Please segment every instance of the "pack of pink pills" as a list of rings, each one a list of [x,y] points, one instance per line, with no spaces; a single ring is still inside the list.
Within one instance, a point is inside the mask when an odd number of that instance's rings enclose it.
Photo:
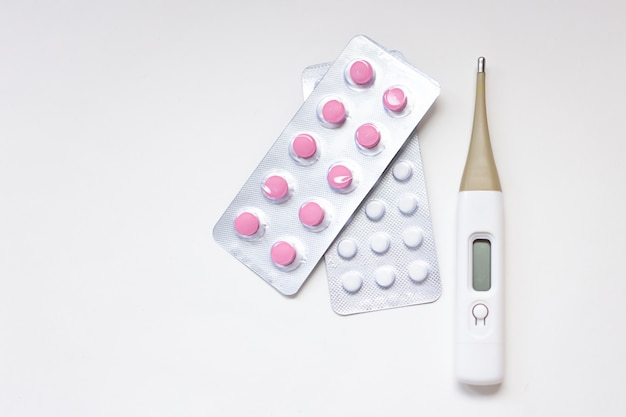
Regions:
[[[418,138],[415,132],[400,150],[377,184],[326,253],[325,258],[331,304],[334,311],[342,315],[420,304],[436,301],[440,296],[442,291],[426,186]],[[305,98],[311,93],[331,64],[318,64],[305,69],[302,75],[303,93]],[[397,51],[390,52],[403,59]]]
[[[333,63],[246,182],[214,227],[213,236],[219,244],[281,293],[288,295],[296,293],[390,163],[439,94],[439,84],[364,36],[354,37]]]

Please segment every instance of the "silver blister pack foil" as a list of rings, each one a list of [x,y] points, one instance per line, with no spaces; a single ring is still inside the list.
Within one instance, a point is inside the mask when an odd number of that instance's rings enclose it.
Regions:
[[[379,183],[375,186],[356,212],[350,222],[327,251],[325,258],[331,304],[334,311],[342,315],[434,302],[440,297],[442,291],[427,193],[418,138],[415,132],[399,152],[383,175]],[[332,64],[311,65],[303,71],[302,78],[303,94],[306,99]],[[397,51],[390,52],[402,59]]]
[[[296,293],[359,205],[379,179],[385,169],[438,96],[439,84],[364,36],[354,37],[333,63],[281,134],[218,221],[213,231],[214,238],[220,245],[280,292],[287,295]],[[364,149],[358,145],[354,135],[365,125],[372,125],[378,130],[380,139],[374,149]],[[314,138],[317,151],[309,158],[298,158],[293,152],[294,140],[303,136]],[[371,82],[359,84],[349,77],[356,61],[365,61],[371,65],[373,76]],[[313,206],[323,212],[323,221],[313,226],[302,223],[304,208]],[[388,93],[399,89],[406,94],[406,106],[398,111],[389,111],[396,98]],[[344,108],[345,118],[337,123],[335,110],[338,102]]]

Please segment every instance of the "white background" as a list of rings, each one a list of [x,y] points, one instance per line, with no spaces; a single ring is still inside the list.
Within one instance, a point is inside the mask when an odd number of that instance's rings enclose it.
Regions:
[[[622,1],[331,1],[177,1],[57,2],[0,1],[0,417],[169,416],[623,416],[626,411],[626,334],[626,162],[626,9]],[[433,304],[344,317],[331,312],[324,267],[319,265],[296,297],[283,297],[214,243],[210,229],[301,103],[300,73],[306,65],[332,60],[356,34],[366,34],[387,48],[401,50],[408,60],[442,84],[442,94],[419,129],[443,284],[443,296]],[[469,390],[457,384],[453,376],[454,247],[456,199],[471,130],[477,56],[487,57],[487,100],[491,137],[503,187],[506,215],[506,380],[499,389]]]

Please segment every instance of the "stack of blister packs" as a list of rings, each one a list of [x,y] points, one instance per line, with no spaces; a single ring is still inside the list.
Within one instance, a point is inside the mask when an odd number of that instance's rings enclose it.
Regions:
[[[441,286],[420,151],[415,128],[439,95],[440,88],[436,82],[406,62],[399,52],[388,51],[364,36],[354,37],[333,63],[308,67],[303,74],[304,102],[218,221],[213,232],[215,241],[281,293],[289,295],[297,292],[321,258],[325,257],[332,308],[341,315],[433,302],[441,295]]]

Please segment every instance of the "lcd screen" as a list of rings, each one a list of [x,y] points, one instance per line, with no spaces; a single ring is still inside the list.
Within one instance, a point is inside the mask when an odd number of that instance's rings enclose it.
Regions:
[[[473,268],[472,277],[473,289],[477,291],[488,291],[491,286],[491,245],[489,240],[485,239],[476,239],[473,243],[472,256]]]

